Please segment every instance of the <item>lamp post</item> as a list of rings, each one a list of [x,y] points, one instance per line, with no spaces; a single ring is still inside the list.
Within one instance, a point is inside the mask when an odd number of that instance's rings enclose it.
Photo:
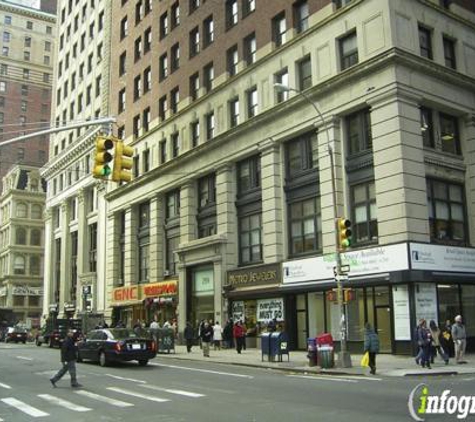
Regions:
[[[341,320],[340,325],[341,343],[341,349],[338,358],[338,366],[345,368],[351,367],[351,358],[347,348],[346,338],[347,332],[347,325],[346,310],[344,302],[342,283],[342,266],[341,253],[339,243],[338,211],[337,206],[336,195],[337,189],[335,173],[334,156],[333,148],[330,144],[329,129],[325,128],[327,142],[327,146],[330,162],[332,189],[332,196],[335,238],[335,257],[336,261],[335,272],[335,277],[337,288],[338,303],[340,308]],[[278,92],[293,92],[304,97],[307,102],[314,108],[322,123],[325,127],[325,119],[316,104],[306,93],[279,83],[274,83],[274,89]]]

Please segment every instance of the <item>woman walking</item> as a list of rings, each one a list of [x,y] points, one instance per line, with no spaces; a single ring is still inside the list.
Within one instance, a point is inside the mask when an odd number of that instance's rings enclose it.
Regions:
[[[190,353],[192,349],[194,338],[194,330],[190,322],[187,322],[184,331],[184,337],[186,342],[187,352]]]
[[[379,351],[379,338],[370,324],[366,322],[365,326],[364,341],[364,353],[368,352],[369,356],[369,361],[370,373],[375,376],[376,372],[376,356]]]
[[[426,367],[431,370],[430,359],[430,355],[431,335],[430,331],[427,327],[426,320],[422,319],[416,331],[416,335],[417,343],[420,349],[420,360],[422,367],[428,366]]]
[[[242,354],[241,353],[243,347],[243,343],[245,334],[240,320],[235,325],[233,331],[233,335],[235,339],[236,343],[236,349],[238,354]]]
[[[435,321],[431,320],[429,324],[432,339],[431,350],[431,363],[434,363],[435,355],[438,353],[440,357],[444,360],[445,364],[448,365],[449,359],[447,354],[441,345],[440,339],[441,335],[441,332]]]

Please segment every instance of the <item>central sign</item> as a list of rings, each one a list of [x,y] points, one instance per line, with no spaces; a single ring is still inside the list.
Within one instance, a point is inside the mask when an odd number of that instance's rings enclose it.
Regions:
[[[116,302],[120,302],[139,301],[140,299],[140,292],[138,284],[133,286],[130,286],[117,288],[113,290],[113,301]]]

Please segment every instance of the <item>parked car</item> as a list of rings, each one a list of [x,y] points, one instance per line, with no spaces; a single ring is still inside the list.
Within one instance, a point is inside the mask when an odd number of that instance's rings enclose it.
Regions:
[[[66,336],[69,329],[73,329],[75,333],[75,339],[79,340],[81,333],[80,327],[81,325],[81,320],[77,319],[56,319],[56,320],[48,322],[37,335],[35,341],[37,346],[41,346],[43,343],[48,345],[50,347],[60,347]]]
[[[105,329],[99,329],[91,331],[87,334],[86,338],[78,342],[78,362],[85,360],[97,361],[102,366],[106,366],[110,363],[137,360],[140,366],[146,366],[148,361],[156,356],[157,350],[157,346],[155,342],[148,333],[144,331],[137,333],[131,329],[123,328],[110,328]]]
[[[21,342],[24,344],[26,343],[28,337],[28,333],[26,329],[25,328],[17,327],[9,327],[5,335],[5,343],[14,342],[16,343]]]

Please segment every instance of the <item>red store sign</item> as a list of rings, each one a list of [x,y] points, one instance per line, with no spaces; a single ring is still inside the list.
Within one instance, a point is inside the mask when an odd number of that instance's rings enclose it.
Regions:
[[[135,285],[136,286],[132,286],[117,288],[113,290],[113,301],[116,302],[140,301],[140,293],[139,286]]]

